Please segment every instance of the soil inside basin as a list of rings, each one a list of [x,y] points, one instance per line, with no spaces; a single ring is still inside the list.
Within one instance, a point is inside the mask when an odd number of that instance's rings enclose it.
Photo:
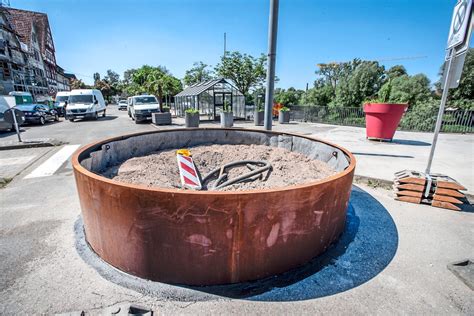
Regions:
[[[330,167],[327,163],[309,158],[301,153],[293,152],[280,148],[261,145],[203,145],[189,148],[196,166],[202,178],[214,169],[228,163],[240,160],[255,160],[268,161],[272,166],[272,170],[267,178],[267,172],[263,173],[263,179],[242,183],[232,184],[217,191],[229,191],[276,188],[305,183],[325,178],[333,175],[336,171]],[[110,167],[101,174],[115,180],[128,183],[145,185],[149,187],[174,188],[181,188],[180,179],[176,156],[176,149],[151,153],[145,156],[131,158],[120,164]],[[229,173],[229,178],[233,178],[250,171],[245,165],[241,167],[232,168]],[[208,188],[213,184],[210,180]]]

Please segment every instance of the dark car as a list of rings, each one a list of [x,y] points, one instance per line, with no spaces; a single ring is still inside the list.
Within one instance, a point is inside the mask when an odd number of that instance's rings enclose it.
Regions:
[[[23,104],[15,107],[23,112],[25,116],[25,123],[33,123],[43,125],[50,120],[58,121],[59,119],[58,113],[54,109],[50,109],[47,105],[39,104]]]

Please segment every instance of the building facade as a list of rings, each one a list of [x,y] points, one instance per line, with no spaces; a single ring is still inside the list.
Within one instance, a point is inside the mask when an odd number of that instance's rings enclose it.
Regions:
[[[19,45],[17,60],[23,59],[23,63],[19,63],[11,55],[5,65],[2,64],[2,69],[11,68],[11,77],[2,76],[7,80],[2,81],[3,90],[0,93],[5,94],[11,91],[23,91],[32,93],[37,101],[52,99],[58,91],[70,91],[69,81],[64,75],[64,70],[58,66],[56,62],[54,42],[47,15],[42,13],[10,8],[0,7],[0,17],[2,17],[2,30],[5,36],[12,39],[7,44],[12,47]]]
[[[56,76],[57,90],[58,92],[63,91],[70,91],[70,85],[69,80],[66,76],[64,72],[64,69],[59,66],[57,66],[56,69]]]
[[[18,36],[9,21],[9,13],[0,6],[0,94],[7,94],[8,92],[16,90],[21,83],[22,76],[24,76],[26,67],[28,62],[28,56],[20,42]]]

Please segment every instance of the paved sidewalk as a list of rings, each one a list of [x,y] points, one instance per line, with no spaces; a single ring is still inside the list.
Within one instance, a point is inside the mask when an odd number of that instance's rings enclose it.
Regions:
[[[0,150],[0,182],[6,182],[10,181],[14,177],[47,153],[51,150],[51,146],[50,148],[42,147],[44,148],[27,148],[11,150]]]
[[[342,146],[349,150],[355,155],[357,160],[356,175],[392,181],[395,172],[406,169],[410,169],[424,172],[427,164],[433,133],[407,132],[396,131],[393,142],[379,142],[365,140],[365,128],[309,123],[294,122],[284,125],[274,122],[273,130],[278,131],[298,133],[314,136]],[[468,189],[466,193],[474,196],[474,135],[452,134],[440,134],[431,171],[435,173],[441,173],[449,175]],[[257,127],[249,122],[235,122],[235,127],[263,129],[263,127]],[[200,127],[211,126],[218,126],[218,123],[203,123]],[[179,119],[175,119],[176,123],[185,125]]]
[[[50,138],[28,139],[23,139],[22,142],[19,142],[18,139],[11,139],[14,137],[10,137],[9,139],[4,141],[0,141],[0,151],[5,150],[21,149],[30,148],[49,147],[58,146],[62,144],[60,141]]]

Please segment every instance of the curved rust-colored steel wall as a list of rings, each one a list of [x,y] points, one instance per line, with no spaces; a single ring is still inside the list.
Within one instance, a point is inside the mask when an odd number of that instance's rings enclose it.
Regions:
[[[253,280],[280,273],[304,264],[321,253],[338,238],[344,229],[355,164],[354,156],[342,149],[350,158],[350,165],[343,171],[323,181],[281,189],[234,192],[201,192],[153,188],[117,182],[92,173],[80,165],[80,155],[96,145],[80,149],[73,157],[73,164],[81,205],[87,241],[101,258],[121,270],[140,277],[163,282],[193,285],[207,285],[231,283]]]

